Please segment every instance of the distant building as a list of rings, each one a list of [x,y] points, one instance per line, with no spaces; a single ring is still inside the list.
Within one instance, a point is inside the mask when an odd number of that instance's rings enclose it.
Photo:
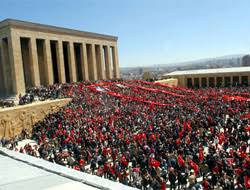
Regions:
[[[162,77],[163,79],[174,78],[178,79],[178,85],[191,88],[192,87],[196,88],[215,87],[227,87],[232,86],[243,85],[245,86],[250,85],[250,67],[235,67],[231,68],[224,68],[212,69],[196,70],[176,71],[169,73],[163,75]]]
[[[250,55],[245,55],[242,59],[242,66],[250,66]]]
[[[151,72],[147,71],[143,73],[142,78],[144,80],[153,80],[153,76]]]

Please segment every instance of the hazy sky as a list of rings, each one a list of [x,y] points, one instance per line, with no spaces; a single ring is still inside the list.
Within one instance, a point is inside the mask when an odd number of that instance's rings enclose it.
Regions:
[[[0,5],[0,20],[7,18],[11,18],[53,25],[118,36],[119,54],[120,64],[122,67],[129,66],[153,65],[184,61],[225,55],[245,53],[250,53],[250,0],[39,0],[1,0]]]

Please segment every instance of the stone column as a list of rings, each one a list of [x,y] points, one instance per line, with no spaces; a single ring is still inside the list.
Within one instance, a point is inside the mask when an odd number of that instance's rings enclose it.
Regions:
[[[54,83],[53,74],[53,68],[51,54],[51,50],[50,41],[49,39],[45,39],[45,41],[43,47],[44,56],[45,62],[44,60],[45,67],[45,71],[46,85],[52,85]]]
[[[105,59],[106,77],[108,79],[112,79],[113,76],[112,75],[111,65],[110,50],[110,46],[104,46],[104,55]]]
[[[34,38],[30,38],[29,43],[29,48],[30,62],[31,66],[30,64],[31,70],[30,68],[31,72],[32,86],[40,86],[40,76],[38,63],[37,50],[36,39]]]
[[[233,81],[233,77],[231,75],[230,77],[230,85],[232,88],[233,84],[232,86]]]
[[[192,87],[194,87],[194,77],[191,77],[192,81]]]
[[[63,50],[62,41],[60,40],[59,39],[56,43],[56,48],[58,67],[58,73],[59,83],[65,83],[65,67],[64,63]]]
[[[0,54],[0,81],[3,81],[1,82],[0,83],[0,95],[3,95],[4,91],[5,91],[4,86],[4,78],[3,65],[2,58],[1,60],[2,55]],[[0,53],[2,52],[2,48],[1,41],[2,40],[0,37]]]
[[[242,83],[242,77],[243,76],[239,75],[239,84],[241,87]]]
[[[199,81],[199,88],[202,88],[202,77],[198,77]]]
[[[206,77],[206,83],[208,89],[209,86],[209,77]]]
[[[8,93],[8,89],[7,78],[6,73],[7,75],[7,69],[6,67],[8,63],[7,62],[6,58],[8,58],[8,54],[7,56],[4,49],[3,39],[0,38],[0,42],[1,56],[0,55],[1,59],[1,65],[2,73],[3,75],[1,79],[3,81],[1,82],[3,93],[1,94],[6,95]]]
[[[67,44],[68,52],[67,50],[68,54],[69,70],[70,78],[70,82],[76,82],[76,67],[75,60],[74,47],[73,42],[69,42],[68,46]]]
[[[90,50],[88,51],[88,55],[86,56],[90,57],[88,59],[90,63],[89,62],[90,69],[89,69],[91,73],[90,78],[90,79],[95,81],[96,79],[97,81],[97,76],[96,61],[95,50],[95,46],[94,44],[90,44]]]
[[[239,83],[241,87],[242,84],[242,75],[239,75]]]
[[[113,46],[115,47],[112,47],[112,52],[113,62],[113,66],[114,78],[115,78],[119,79],[120,77],[119,65],[118,54],[118,50],[117,46]]]
[[[12,81],[12,85],[13,83],[12,89],[12,93],[16,94],[17,95],[26,93],[25,92],[25,86],[24,73],[22,59],[21,48],[20,41],[20,37],[17,35],[11,29],[10,31],[10,35],[8,38],[9,57],[10,65],[12,76],[11,75]]]
[[[82,71],[83,80],[89,80],[88,66],[87,59],[87,53],[86,44],[84,43],[83,42],[80,46],[80,53],[82,64],[81,62],[82,66],[81,69],[82,69],[81,73]]]
[[[217,76],[215,76],[214,79],[214,87],[217,87]]]
[[[224,89],[225,85],[225,78],[224,77],[226,76],[222,76],[222,86]]]
[[[104,66],[103,51],[103,46],[101,45],[97,45],[96,48],[96,59],[97,67],[98,79],[106,79],[105,73],[104,70]]]

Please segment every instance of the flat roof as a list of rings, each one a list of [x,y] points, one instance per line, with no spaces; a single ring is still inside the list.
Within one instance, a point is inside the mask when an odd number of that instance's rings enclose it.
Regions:
[[[99,189],[94,187],[63,177],[58,175],[41,169],[27,164],[23,162],[18,161],[7,156],[0,155],[0,190],[34,190],[32,189],[40,190],[65,190],[69,189],[82,190],[97,190]]]
[[[9,18],[0,22],[0,28],[9,27],[11,27],[25,29],[36,31],[40,31],[58,34],[62,34],[78,36],[82,37],[93,38],[101,39],[106,40],[117,41],[119,37],[103,34],[95,33],[83,31],[61,27],[36,23],[24,21],[13,19],[9,19]]]
[[[136,189],[122,184],[118,182],[116,182],[93,175],[78,171],[41,159],[17,152],[9,150],[5,148],[0,147],[0,190],[34,190],[32,189],[41,190],[66,190],[70,189],[79,190],[96,190],[100,189],[113,190],[136,190]]]
[[[189,75],[210,74],[227,73],[235,73],[250,72],[250,67],[234,67],[230,68],[223,68],[209,69],[193,70],[176,71],[169,73],[164,74],[163,76],[174,76],[185,75]]]

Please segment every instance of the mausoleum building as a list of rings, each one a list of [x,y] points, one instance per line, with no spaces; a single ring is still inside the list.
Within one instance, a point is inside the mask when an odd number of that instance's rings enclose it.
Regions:
[[[9,19],[0,22],[0,95],[20,94],[24,93],[27,88],[42,85],[46,86],[58,83],[68,83],[89,80],[111,79],[120,77],[119,71],[118,52],[117,43],[118,37],[75,30],[52,26]]]

